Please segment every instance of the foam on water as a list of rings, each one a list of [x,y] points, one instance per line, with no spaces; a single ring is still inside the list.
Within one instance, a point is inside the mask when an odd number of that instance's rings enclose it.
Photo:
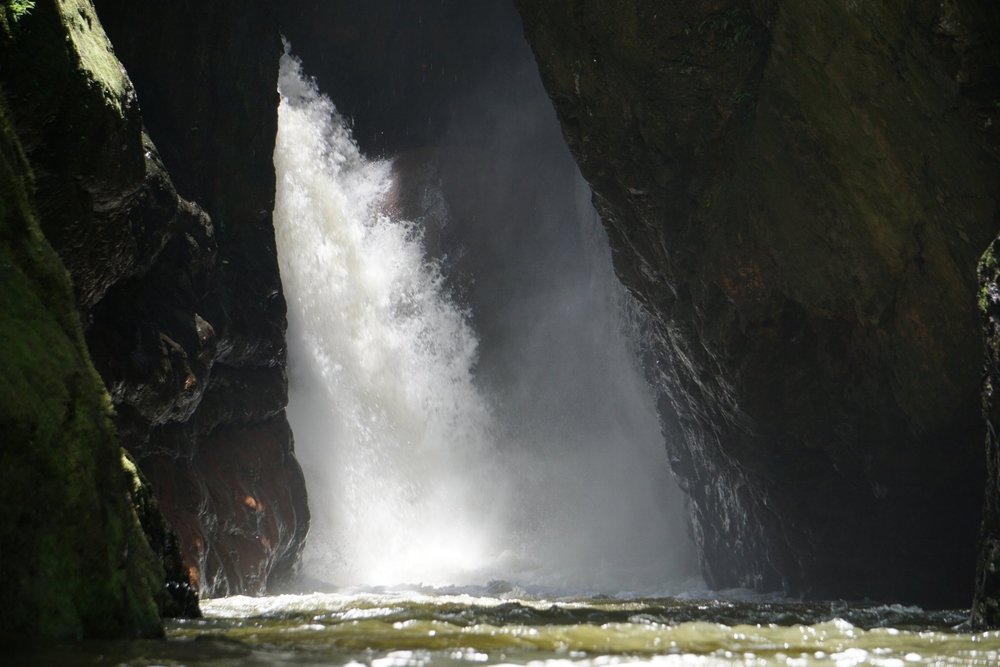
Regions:
[[[928,612],[900,606],[789,602],[747,603],[712,600],[644,599],[564,599],[509,597],[505,595],[440,594],[429,591],[288,595],[261,598],[237,597],[203,601],[204,618],[169,620],[166,640],[31,644],[17,641],[6,647],[9,664],[81,665],[112,664],[133,667],[152,665],[199,665],[205,667],[254,667],[356,665],[393,665],[421,667],[444,665],[570,665],[581,666],[624,664],[703,665],[758,667],[853,667],[860,664],[881,667],[994,667],[1000,663],[1000,631],[970,633],[955,628],[956,618],[967,618],[967,612]]]
[[[883,606],[845,605],[834,612],[827,603],[739,603],[710,600],[519,599],[507,597],[396,592],[349,595],[322,594],[268,598],[232,598],[205,602],[206,621],[179,621],[168,632],[175,639],[222,637],[280,652],[273,664],[289,662],[312,664],[421,665],[463,664],[582,665],[627,664],[833,666],[875,665],[881,667],[929,665],[993,666],[1000,658],[1000,632],[961,633],[950,628],[956,612],[932,612]]]

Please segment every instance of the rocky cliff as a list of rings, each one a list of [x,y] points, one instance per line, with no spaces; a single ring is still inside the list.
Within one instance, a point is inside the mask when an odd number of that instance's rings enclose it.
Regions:
[[[274,185],[270,156],[275,132],[278,35],[267,2],[213,5],[102,2],[93,4],[50,0],[25,4],[16,38],[5,51],[3,87],[12,109],[12,121],[36,175],[42,229],[71,273],[88,347],[113,401],[115,427],[150,483],[164,515],[177,530],[188,573],[205,592],[258,592],[293,567],[309,523],[304,486],[285,419],[284,312],[270,222]],[[61,53],[66,28],[89,48],[80,57],[101,85],[79,75],[73,61]],[[116,44],[114,53],[101,25],[106,23]]]
[[[977,411],[981,358],[974,265],[999,224],[1000,10],[985,0],[891,3],[764,0],[621,0],[518,0],[527,34],[568,140],[609,230],[619,274],[653,316],[667,445],[673,468],[691,498],[692,521],[709,583],[802,594],[965,605],[970,591],[983,481],[982,426]],[[159,571],[136,540],[137,517],[123,500],[128,488],[100,388],[83,351],[71,306],[82,315],[85,340],[114,405],[114,423],[179,534],[188,569],[210,593],[260,592],[293,567],[309,523],[304,488],[285,415],[284,314],[271,225],[279,19],[347,116],[369,153],[409,150],[453,140],[455,101],[505,65],[506,38],[480,39],[482,24],[507,19],[501,2],[286,2],[125,2],[90,0],[8,0],[2,4],[2,183],[3,365],[0,429],[25,447],[3,447],[3,495],[17,516],[4,524],[0,555],[6,582],[0,604],[13,630],[57,636],[154,633]],[[990,468],[976,613],[997,623],[997,450],[991,378],[986,391]],[[993,352],[993,262],[988,253],[982,268],[989,349]],[[442,163],[444,152],[409,155],[413,173]],[[141,515],[155,523],[153,499],[132,487]],[[56,536],[83,547],[73,559],[52,550]],[[36,228],[35,220],[70,272],[74,291]]]
[[[979,303],[984,319],[986,362],[982,406],[987,429],[986,446],[987,478],[975,586],[975,596],[972,609],[972,621],[979,626],[1000,627],[1000,390],[1000,290],[1000,239],[996,239],[984,254],[979,269],[981,287]]]
[[[153,327],[169,334],[169,326],[181,320],[184,329],[156,354],[144,355],[158,360],[186,358],[187,363],[170,374],[173,390],[194,396],[166,409],[156,400],[149,402],[147,384],[129,388],[128,378],[143,375],[121,351],[156,345],[153,333],[127,324],[132,307],[110,303],[104,319],[112,325],[88,338],[94,348],[111,339],[118,351],[106,350],[97,365],[112,386],[122,386],[121,425],[140,466],[157,491],[164,514],[176,526],[189,563],[196,569],[203,589],[213,594],[263,592],[267,585],[288,574],[297,561],[309,523],[303,477],[293,454],[291,433],[283,411],[288,398],[285,371],[285,304],[280,288],[272,224],[274,173],[271,161],[277,120],[277,71],[280,41],[270,2],[173,3],[100,1],[95,4],[118,54],[136,85],[146,127],[161,147],[164,163],[182,195],[199,203],[211,217],[213,234],[202,241],[197,235],[185,235],[186,246],[163,265],[167,274],[143,285],[144,300],[167,326]],[[194,244],[213,250],[203,263],[193,261]],[[200,267],[198,275],[177,276],[181,267]],[[169,298],[183,291],[183,307],[172,307]]]
[[[672,467],[690,495],[693,522],[707,580],[716,587],[745,586],[811,596],[864,597],[962,606],[969,601],[982,490],[982,425],[976,408],[981,363],[974,266],[998,225],[999,9],[981,0],[891,3],[701,0],[679,3],[518,0],[524,26],[568,140],[610,233],[619,275],[655,317],[659,340],[659,380]]]
[[[84,636],[154,636],[161,633],[158,606],[165,604],[164,572],[147,543],[129,497],[131,483],[122,462],[122,454],[112,426],[110,400],[88,357],[67,272],[37,223],[49,217],[35,209],[35,187],[25,155],[10,123],[9,90],[0,93],[0,286],[0,376],[0,498],[6,513],[0,528],[0,636],[22,642],[36,638],[74,638]],[[61,38],[36,55],[76,85],[106,99],[110,105],[122,100],[121,78],[96,66],[108,49],[83,21],[93,16],[86,3],[0,5],[0,69],[6,77],[12,66],[11,50],[32,39],[29,30],[50,31]],[[29,28],[24,11],[37,10],[35,28]]]
[[[276,131],[278,34],[267,3],[125,3],[104,1],[95,3],[120,57],[137,87],[144,123],[164,149],[163,161],[184,197],[197,201],[212,218],[209,236],[184,235],[185,246],[162,264],[164,271],[100,313],[108,326],[87,336],[93,350],[112,342],[99,356],[98,367],[121,398],[119,423],[141,468],[152,482],[165,515],[176,526],[188,561],[204,589],[212,594],[258,592],[293,568],[309,525],[302,473],[292,453],[292,439],[283,410],[286,401],[284,312],[270,217],[273,206],[274,178],[270,157]],[[146,369],[135,369],[134,358],[120,352],[145,348],[161,369],[170,366],[168,390],[151,397]],[[152,329],[129,324],[137,297],[159,321]],[[157,329],[171,339],[155,351]]]

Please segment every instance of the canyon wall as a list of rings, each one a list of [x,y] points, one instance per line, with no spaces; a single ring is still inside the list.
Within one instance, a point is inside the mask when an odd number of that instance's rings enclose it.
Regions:
[[[106,302],[98,316],[105,326],[91,328],[88,339],[98,367],[118,401],[119,424],[125,440],[158,495],[163,512],[179,533],[185,554],[203,589],[212,595],[259,592],[292,572],[309,526],[304,480],[293,454],[292,436],[283,410],[288,398],[285,371],[285,305],[279,280],[271,219],[274,194],[273,148],[277,121],[277,70],[281,47],[271,2],[162,3],[97,0],[97,10],[121,60],[135,84],[145,126],[161,148],[162,160],[182,196],[197,202],[212,219],[206,234],[188,233],[177,237],[182,247],[162,262],[162,273],[127,287],[119,300]],[[135,323],[135,310],[149,314],[147,321]]]
[[[130,89],[119,72],[100,66],[109,53],[107,41],[86,22],[94,17],[89,3],[38,3],[31,21],[9,4],[0,6],[0,69],[5,75],[0,104],[0,318],[0,496],[6,513],[0,527],[0,634],[5,640],[68,639],[89,636],[155,636],[161,634],[160,613],[166,606],[165,573],[145,538],[129,494],[143,492],[127,474],[112,423],[109,398],[88,357],[68,273],[38,224],[52,222],[51,210],[36,195],[50,174],[39,173],[37,186],[11,121],[26,111],[8,73],[19,65],[18,51],[30,51],[63,88],[95,106],[91,120],[120,124]]]
[[[987,430],[986,445],[986,487],[975,584],[975,595],[972,608],[972,619],[975,626],[1000,627],[1000,394],[997,390],[1000,385],[1000,261],[1000,239],[995,239],[984,254],[979,267],[980,286],[979,305],[982,312],[985,334],[986,364],[982,400],[982,408]]]
[[[70,273],[90,355],[110,394],[117,433],[150,485],[160,509],[177,532],[187,577],[208,594],[258,593],[292,571],[309,525],[304,485],[283,411],[286,401],[284,313],[270,218],[275,187],[271,156],[276,128],[278,35],[268,3],[100,3],[48,1],[17,4],[16,38],[5,43],[3,90],[14,126],[36,177],[35,197],[42,229]],[[62,54],[66,31],[81,43],[79,68]],[[149,508],[146,524],[160,514]]]
[[[663,413],[672,466],[688,493],[705,576],[713,587],[745,586],[813,597],[873,598],[963,607],[970,599],[983,484],[982,424],[977,410],[982,348],[975,299],[977,257],[998,229],[1000,12],[992,3],[976,1],[886,3],[711,0],[676,3],[630,0],[612,5],[594,0],[518,0],[526,32],[565,133],[609,231],[618,273],[656,320]]]

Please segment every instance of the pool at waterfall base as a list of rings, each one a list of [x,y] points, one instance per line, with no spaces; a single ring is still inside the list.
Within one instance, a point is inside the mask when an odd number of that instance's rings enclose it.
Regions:
[[[913,665],[1000,665],[1000,631],[978,632],[966,627],[966,610],[928,612],[915,607],[837,602],[808,603],[750,596],[725,599],[616,597],[612,596],[564,597],[533,594],[501,582],[493,582],[479,591],[440,589],[222,598],[203,602],[204,619],[170,621],[164,640],[98,642],[16,649],[7,665],[45,665],[174,666],[365,665],[388,667],[473,664],[580,665],[654,664],[663,665],[814,665],[902,667]]]

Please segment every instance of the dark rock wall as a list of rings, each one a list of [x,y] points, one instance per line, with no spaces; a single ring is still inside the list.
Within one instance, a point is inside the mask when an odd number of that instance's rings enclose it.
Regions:
[[[257,593],[292,569],[309,526],[305,491],[283,410],[286,401],[284,315],[270,216],[275,186],[271,157],[276,129],[278,34],[268,3],[99,3],[100,23],[91,2],[59,3],[38,1],[19,21],[17,41],[5,42],[2,86],[12,109],[11,119],[37,177],[37,198],[42,228],[71,273],[90,354],[110,393],[120,438],[149,479],[164,514],[179,533],[188,574],[208,593]],[[73,31],[100,36],[79,40],[90,49],[75,56],[67,47],[60,16]],[[75,74],[74,56],[97,74],[88,79]],[[116,45],[113,54],[101,24],[107,24]]]
[[[199,203],[211,218],[211,224],[190,227],[164,252],[164,260],[142,280],[130,283],[96,309],[88,340],[119,407],[119,425],[141,469],[149,477],[163,511],[179,533],[186,560],[205,591],[211,594],[258,593],[293,570],[308,528],[308,510],[302,473],[293,455],[292,437],[283,413],[288,394],[285,372],[285,305],[280,286],[271,220],[274,192],[272,155],[277,119],[277,71],[280,41],[270,2],[166,3],[98,0],[98,13],[136,87],[145,125],[161,147],[163,162],[183,196]]]
[[[161,634],[160,609],[165,603],[164,572],[146,541],[129,497],[130,487],[111,420],[110,401],[87,355],[69,276],[39,227],[39,220],[51,221],[51,211],[36,209],[35,188],[28,163],[10,121],[12,106],[24,103],[9,87],[18,49],[29,49],[66,87],[93,92],[94,114],[112,124],[127,91],[93,69],[108,42],[85,22],[94,15],[87,3],[37,2],[31,17],[0,4],[0,71],[5,75],[0,92],[0,363],[0,501],[5,509],[0,531],[0,636],[7,642],[87,637],[154,636]]]
[[[660,341],[662,399],[672,466],[688,492],[706,577],[713,586],[750,586],[812,596],[865,597],[962,606],[969,600],[982,487],[982,427],[976,408],[981,356],[974,295],[976,257],[997,230],[1000,14],[993,3],[975,1],[892,3],[694,1],[680,3],[518,0],[524,25],[568,142],[591,186],[612,240],[618,273],[654,316]]]
[[[458,121],[456,99],[480,86],[483,81],[503,79],[519,40],[510,38],[520,29],[509,0],[385,0],[373,3],[366,0],[287,0],[276,9],[283,35],[290,41],[293,52],[302,59],[307,73],[318,78],[321,89],[334,100],[339,112],[353,122],[353,133],[361,149],[370,156],[390,156],[429,145],[438,145]]]
[[[984,254],[979,269],[981,287],[979,303],[984,319],[986,362],[982,406],[987,428],[986,446],[987,476],[975,587],[975,597],[972,609],[972,622],[979,626],[1000,627],[1000,390],[1000,290],[1000,239],[996,239]]]

